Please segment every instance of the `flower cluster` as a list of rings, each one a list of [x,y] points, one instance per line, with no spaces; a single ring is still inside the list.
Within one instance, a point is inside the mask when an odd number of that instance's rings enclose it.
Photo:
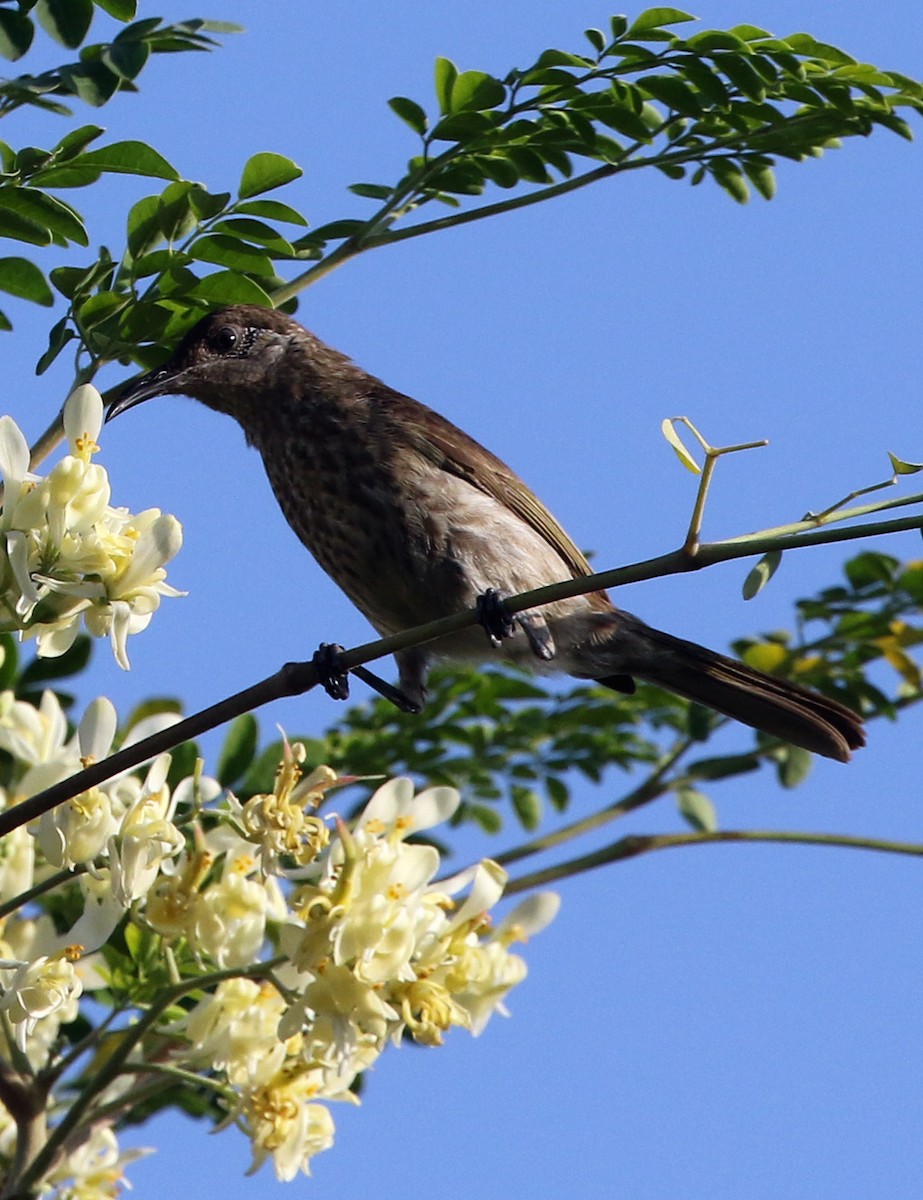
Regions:
[[[183,538],[178,520],[153,508],[139,514],[110,506],[110,486],[106,470],[92,461],[103,420],[102,399],[94,387],[83,385],[70,396],[64,408],[64,424],[70,452],[43,478],[29,473],[29,449],[24,435],[11,417],[0,417],[0,470],[4,483],[2,511],[0,515],[0,630],[36,638],[39,656],[59,656],[72,645],[82,624],[93,636],[109,636],[118,665],[128,669],[127,637],[146,628],[162,597],[183,594],[165,583],[165,564],[178,552]]]
[[[111,1061],[122,1038],[131,1070],[110,1080],[100,1098],[113,1124],[153,1087],[185,1086],[192,1072],[217,1091],[225,1117],[251,1140],[254,1170],[270,1159],[280,1180],[291,1180],[334,1141],[331,1101],[357,1103],[356,1082],[388,1045],[408,1036],[425,1045],[437,1046],[453,1026],[479,1033],[526,968],[510,947],[546,925],[557,909],[556,896],[532,896],[494,928],[487,911],[501,896],[506,875],[490,861],[438,882],[440,855],[420,835],[454,815],[460,796],[451,788],[432,788],[417,795],[407,778],[380,786],[356,821],[319,811],[333,789],[354,781],[321,767],[303,774],[304,746],[285,744],[273,791],[240,801],[199,770],[170,786],[170,756],[156,758],[142,778],[124,774],[75,798],[0,842],[0,905],[30,890],[42,902],[55,893],[54,921],[33,907],[0,917],[0,1023],[12,1032],[19,1058],[35,1070],[51,1067],[68,1046],[62,1028],[76,1019],[83,992],[94,989],[97,1003],[162,1004],[157,1019],[84,1039],[87,1050]],[[5,808],[109,753],[117,729],[116,713],[104,698],[92,703],[71,735],[56,696],[47,692],[37,707],[0,692],[0,748],[13,762],[0,803]],[[104,1200],[126,1163],[112,1137],[89,1119],[83,1143],[71,1135],[68,1171],[44,1195]],[[161,712],[128,729],[125,741],[140,739],[176,718]],[[0,1106],[0,1161],[9,1160],[13,1134]],[[157,1060],[157,1073],[146,1080],[142,1064]]]
[[[308,1169],[311,1157],[332,1144],[334,1125],[325,1101],[356,1101],[355,1079],[373,1064],[389,1042],[399,1044],[405,1032],[422,1044],[438,1045],[453,1025],[479,1033],[511,987],[525,977],[525,963],[508,948],[543,927],[557,911],[557,896],[530,897],[494,930],[486,912],[501,896],[506,874],[488,861],[442,883],[434,882],[441,859],[435,847],[406,840],[452,817],[460,798],[453,788],[433,788],[416,795],[410,779],[393,779],[378,789],[352,829],[336,816],[325,821],[306,813],[338,780],[327,767],[299,779],[298,763],[305,751],[287,745],[273,794],[254,796],[240,811],[240,826],[250,847],[224,845],[233,863],[260,862],[263,881],[297,884],[286,892],[288,909],[278,926],[273,982],[235,979],[221,984],[199,1002],[182,1027],[199,1062],[220,1073],[238,1098],[230,1117],[252,1138],[254,1171],[271,1156],[278,1179],[287,1180]],[[239,935],[227,925],[224,945],[233,947]]]

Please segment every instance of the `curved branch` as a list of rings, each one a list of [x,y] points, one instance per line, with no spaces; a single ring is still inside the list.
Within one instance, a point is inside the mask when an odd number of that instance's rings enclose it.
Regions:
[[[312,662],[288,663],[263,680],[107,758],[0,813],[0,837],[80,793],[243,714],[276,699],[303,694],[317,686],[320,678]],[[599,590],[671,574],[700,569],[714,564],[761,553],[850,540],[894,532],[923,529],[922,515],[842,528],[817,527],[812,520],[781,528],[795,530],[790,533],[759,533],[697,546],[693,554],[682,549],[642,562],[533,589],[504,601],[511,614]],[[403,650],[432,641],[478,623],[479,609],[472,609],[343,651],[342,664],[348,670]],[[843,512],[838,520],[854,514]]]
[[[923,857],[923,844],[899,842],[859,836],[791,831],[728,830],[721,831],[655,835],[630,835],[597,851],[519,877],[509,882],[504,890],[505,897],[543,886],[604,865],[627,860],[652,851],[690,846],[723,843],[781,843],[867,850],[895,854]]]

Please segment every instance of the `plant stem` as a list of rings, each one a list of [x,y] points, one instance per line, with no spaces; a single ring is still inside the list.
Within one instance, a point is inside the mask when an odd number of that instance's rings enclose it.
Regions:
[[[599,850],[514,879],[505,888],[504,895],[512,895],[568,878],[604,865],[628,860],[652,851],[691,846],[724,843],[781,843],[803,845],[815,845],[864,850],[923,857],[923,844],[902,842],[858,836],[791,831],[764,831],[734,830],[656,835],[630,835]]]

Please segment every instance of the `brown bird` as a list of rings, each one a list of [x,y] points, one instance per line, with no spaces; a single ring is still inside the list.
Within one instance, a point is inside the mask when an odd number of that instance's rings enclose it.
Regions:
[[[275,495],[291,527],[320,564],[383,636],[468,609],[480,601],[494,647],[505,633],[504,658],[596,681],[623,692],[634,691],[634,675],[800,747],[843,762],[865,741],[861,718],[838,702],[651,627],[613,605],[606,592],[597,591],[516,615],[503,626],[502,597],[591,572],[588,562],[543,504],[505,464],[438,413],[387,386],[280,312],[242,304],[205,316],[188,334],[167,363],[132,384],[110,409],[108,419],[153,396],[182,393],[236,419],[261,455]],[[473,627],[396,655],[404,707],[416,711],[425,703],[427,670],[434,659],[482,661],[492,653],[484,631]]]

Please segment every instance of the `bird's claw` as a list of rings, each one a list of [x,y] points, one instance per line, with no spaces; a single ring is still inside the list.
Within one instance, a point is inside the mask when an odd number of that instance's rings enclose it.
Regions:
[[[533,654],[542,661],[551,661],[555,655],[555,646],[551,632],[541,615],[526,612],[512,615],[507,611],[503,593],[489,587],[477,600],[478,619],[494,648],[499,648],[503,640],[513,635],[518,624],[526,636]]]
[[[409,698],[403,691],[379,677],[364,667],[358,666],[351,669],[353,673],[380,695],[391,702],[401,711],[406,713],[417,714],[422,710],[422,706]]]
[[[314,654],[312,662],[318,674],[320,684],[331,698],[337,700],[346,700],[349,696],[349,686],[348,671],[343,668],[341,657],[343,650],[342,645],[331,643],[322,643]]]
[[[492,645],[496,648],[500,646],[503,640],[512,636],[515,630],[516,619],[506,610],[503,593],[493,588],[489,588],[478,597],[476,604],[479,622],[484,629]]]
[[[330,697],[336,700],[346,700],[349,696],[349,670],[343,669],[342,660],[343,646],[332,643],[322,643],[311,660],[318,674],[318,681]],[[395,705],[400,711],[413,714],[421,712],[421,706],[415,703],[398,688],[390,684],[363,666],[354,666],[350,671],[380,695]]]

